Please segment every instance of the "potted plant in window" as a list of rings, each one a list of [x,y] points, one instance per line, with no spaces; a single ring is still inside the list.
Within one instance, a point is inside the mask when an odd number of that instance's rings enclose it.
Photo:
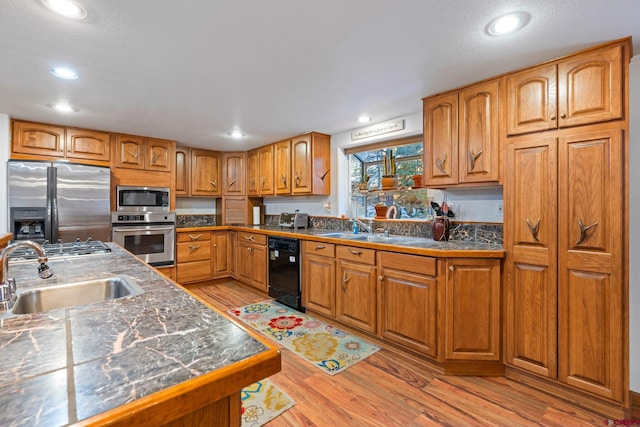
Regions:
[[[370,179],[370,175],[363,175],[361,183],[357,187],[359,191],[366,191],[368,190],[368,186]]]
[[[415,171],[417,173],[413,175],[412,174],[413,184],[412,188],[422,188],[423,186],[423,173],[422,166],[418,166]]]
[[[383,190],[388,190],[397,188],[398,184],[398,178],[396,172],[396,160],[393,153],[393,149],[390,149],[388,155],[386,153],[383,157],[383,171],[382,182],[381,182]]]
[[[386,219],[386,215],[388,207],[384,203],[380,202],[381,203],[377,203],[374,207],[376,212],[376,219]]]

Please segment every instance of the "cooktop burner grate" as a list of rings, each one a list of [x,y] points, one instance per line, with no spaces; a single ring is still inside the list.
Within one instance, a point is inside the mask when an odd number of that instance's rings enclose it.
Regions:
[[[46,243],[42,245],[46,252],[48,258],[85,255],[110,253],[112,250],[101,241],[86,240],[88,241],[63,242],[57,243]],[[39,257],[33,249],[26,247],[19,247],[9,254],[9,259],[14,260],[23,260],[36,259]]]

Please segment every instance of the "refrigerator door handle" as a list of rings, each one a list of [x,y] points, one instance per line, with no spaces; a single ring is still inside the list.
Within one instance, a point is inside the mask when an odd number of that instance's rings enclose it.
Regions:
[[[52,166],[48,168],[47,195],[47,223],[51,225],[51,229],[44,236],[52,243],[58,242],[58,228],[59,224],[57,200],[57,168]]]

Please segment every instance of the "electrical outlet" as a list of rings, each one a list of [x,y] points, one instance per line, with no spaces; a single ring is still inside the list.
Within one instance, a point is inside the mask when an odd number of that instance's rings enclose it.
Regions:
[[[503,203],[499,203],[497,206],[495,214],[495,217],[498,219],[503,219],[503,214],[504,216],[503,209]]]

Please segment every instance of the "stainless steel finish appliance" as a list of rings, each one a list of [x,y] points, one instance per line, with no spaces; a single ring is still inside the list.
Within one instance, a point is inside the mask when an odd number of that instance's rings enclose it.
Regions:
[[[41,245],[45,251],[48,258],[52,258],[73,257],[83,255],[89,255],[106,254],[111,253],[111,249],[106,244],[101,241],[95,241],[90,239],[86,241],[63,242],[53,243],[48,243]],[[19,247],[10,253],[9,260],[24,260],[37,259],[38,255],[35,250],[29,247]]]
[[[269,296],[274,297],[277,301],[304,313],[305,309],[302,305],[300,277],[300,241],[297,239],[269,236],[268,239],[269,259],[268,270],[268,292]]]
[[[14,240],[33,240],[39,243],[46,241],[55,242],[59,240],[72,241],[78,238],[84,240],[90,238],[107,241],[111,239],[110,222],[110,168],[75,163],[61,162],[8,160],[8,200],[11,232]]]
[[[309,217],[307,213],[301,213],[297,211],[293,213],[281,213],[280,216],[279,225],[282,227],[295,228],[293,229],[302,228],[307,228],[309,225]]]
[[[129,186],[117,186],[116,191],[116,210],[119,212],[169,212],[170,198],[170,189],[167,187],[151,187]]]
[[[142,212],[134,213],[112,212],[112,241],[120,245],[152,266],[174,266],[175,252],[175,230],[176,214],[172,212]]]

